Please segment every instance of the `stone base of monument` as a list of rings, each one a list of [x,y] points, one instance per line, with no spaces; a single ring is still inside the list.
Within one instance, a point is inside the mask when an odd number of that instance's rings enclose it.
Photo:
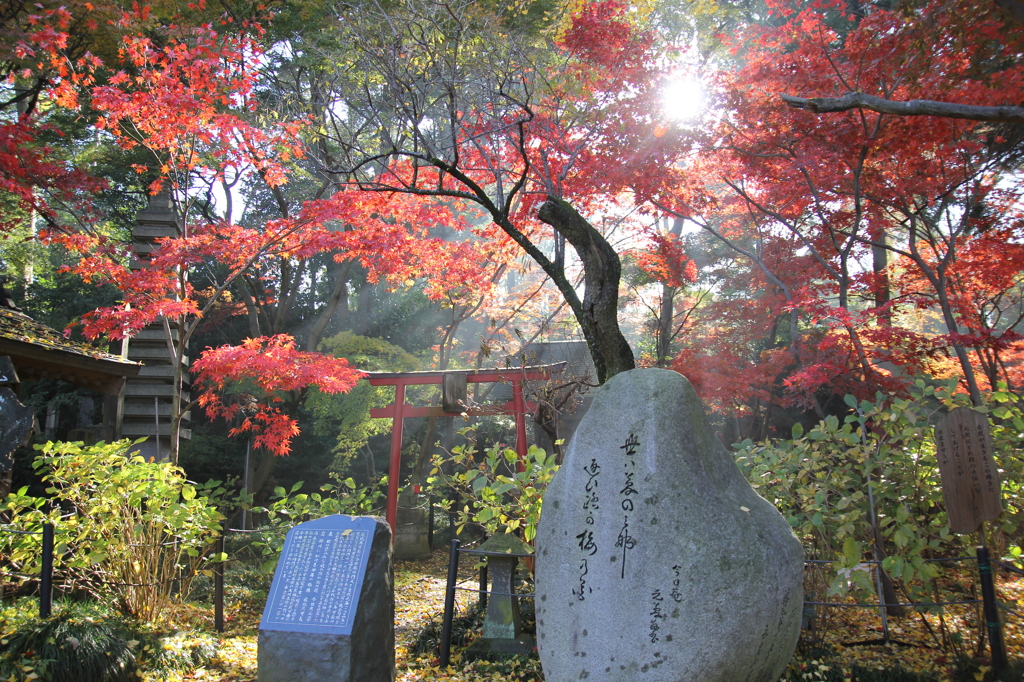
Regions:
[[[260,630],[258,641],[258,682],[358,682],[374,680],[388,682],[396,678],[386,670],[369,671],[362,667],[366,663],[358,660],[359,656],[353,654],[352,638],[333,635]]]
[[[394,558],[400,560],[417,560],[429,558],[432,554],[429,542],[428,502],[422,496],[415,493],[412,488],[406,488],[400,496],[398,502],[394,548]]]
[[[297,525],[289,532],[280,558],[259,630],[258,649],[258,682],[393,682],[396,676],[394,651],[394,593],[390,527],[381,519],[374,517],[351,517],[335,515]]]
[[[465,653],[468,659],[479,658],[486,658],[488,654],[511,654],[527,656],[536,650],[536,641],[534,637],[521,632],[515,639],[479,637],[466,648]]]

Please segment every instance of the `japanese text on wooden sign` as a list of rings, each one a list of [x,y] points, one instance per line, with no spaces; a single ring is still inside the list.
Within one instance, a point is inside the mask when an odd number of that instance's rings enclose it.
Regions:
[[[977,531],[983,521],[993,520],[1002,513],[1000,484],[992,453],[992,446],[987,416],[968,407],[960,407],[940,417],[935,427],[936,453],[951,532],[966,534]]]

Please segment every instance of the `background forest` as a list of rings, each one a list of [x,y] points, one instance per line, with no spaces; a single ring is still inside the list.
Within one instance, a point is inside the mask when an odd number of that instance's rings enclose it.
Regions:
[[[784,436],[851,413],[844,396],[874,402],[877,391],[904,399],[918,380],[933,388],[953,379],[976,406],[994,389],[1014,396],[1021,380],[1022,164],[1024,147],[1024,6],[1014,0],[747,2],[328,2],[299,0],[265,3],[4,2],[0,10],[0,234],[0,263],[13,301],[32,317],[106,349],[150,324],[183,330],[172,350],[191,359],[190,374],[176,377],[180,391],[191,389],[191,439],[175,440],[172,454],[195,479],[241,480],[248,450],[254,491],[301,480],[318,487],[329,470],[369,485],[386,467],[385,420],[369,420],[369,407],[388,402],[355,371],[498,366],[521,358],[532,341],[585,340],[593,359],[592,385],[635,365],[671,367],[688,376],[713,413],[724,443]],[[129,235],[137,212],[158,192],[170,193],[184,220],[183,237],[162,242],[143,269],[130,269]],[[39,381],[22,400],[61,416],[40,439],[62,437],[91,419],[73,388]],[[406,445],[418,454],[435,437],[434,425],[423,423]]]

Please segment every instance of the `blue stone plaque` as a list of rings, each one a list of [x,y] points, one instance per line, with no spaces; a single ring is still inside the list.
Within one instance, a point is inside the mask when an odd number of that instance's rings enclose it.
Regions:
[[[287,533],[259,629],[312,633],[351,635],[377,520],[373,518],[333,515],[299,524]]]

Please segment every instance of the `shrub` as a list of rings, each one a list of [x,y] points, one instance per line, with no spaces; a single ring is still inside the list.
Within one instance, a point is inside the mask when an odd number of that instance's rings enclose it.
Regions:
[[[256,561],[261,567],[261,572],[272,574],[285,539],[287,530],[300,521],[338,514],[353,516],[377,514],[383,510],[383,500],[387,484],[387,476],[382,477],[369,486],[359,487],[351,477],[341,480],[332,474],[338,484],[321,485],[320,492],[309,494],[297,492],[305,485],[303,481],[296,482],[289,491],[279,485],[274,490],[269,506],[252,508],[253,512],[264,516],[267,521],[257,531],[244,534],[240,537],[229,535],[226,554],[249,562]]]
[[[541,512],[543,494],[558,469],[555,457],[537,446],[531,446],[522,462],[514,449],[497,445],[479,454],[471,438],[468,445],[454,447],[450,456],[435,456],[428,484],[436,495],[447,500],[442,505],[446,510],[455,512],[458,533],[469,523],[479,524],[488,535],[522,531],[522,537],[528,542],[534,539]],[[461,507],[454,506],[450,498],[453,493],[462,499]]]
[[[0,657],[0,679],[22,679],[34,673],[40,679],[52,682],[127,682],[135,679],[138,665],[133,648],[139,643],[131,637],[125,624],[121,620],[81,615],[70,610],[45,621],[29,620],[12,632],[4,635],[4,649]]]
[[[37,603],[36,599],[24,599],[0,612],[0,680],[37,679],[56,682],[117,682],[136,679],[140,672],[171,671],[188,672],[213,660],[217,642],[211,635],[187,631],[169,632],[128,619],[100,603],[65,601],[55,604],[56,617],[42,622],[36,616]]]
[[[792,440],[739,443],[736,460],[757,492],[778,507],[797,533],[819,558],[838,559],[828,592],[835,594],[846,592],[851,586],[874,591],[866,558],[871,558],[876,526],[886,555],[882,565],[892,577],[901,580],[912,598],[930,601],[926,585],[937,575],[937,568],[926,560],[934,555],[969,552],[965,541],[949,532],[935,453],[933,420],[940,410],[971,405],[967,396],[955,393],[955,384],[936,387],[918,381],[907,399],[878,394],[875,401],[857,401],[852,395],[845,398],[852,413],[842,421],[832,415],[805,434],[799,425],[794,427]],[[1017,504],[1021,467],[1017,452],[1023,425],[1015,396],[999,391],[991,397],[996,405],[993,438],[997,465],[1002,471],[1004,498]],[[1006,538],[1017,530],[1013,515],[1004,514],[994,527]]]
[[[452,628],[451,645],[453,649],[461,649],[466,647],[481,631],[485,617],[484,610],[477,604],[470,607],[464,615],[454,617],[452,621]],[[434,656],[440,656],[442,634],[442,623],[437,619],[431,619],[422,626],[409,648],[410,653],[418,655],[427,654]]]
[[[202,553],[219,531],[223,516],[217,507],[225,491],[214,482],[200,487],[186,481],[183,470],[166,462],[146,462],[142,457],[129,457],[130,441],[86,447],[79,443],[46,443],[35,463],[48,485],[49,500],[29,496],[24,488],[9,496],[2,507],[14,526],[28,531],[39,530],[46,521],[55,525],[54,579],[67,591],[84,591],[99,600],[116,606],[123,614],[146,620],[157,619],[178,581],[187,584],[203,560]],[[40,536],[0,534],[0,550],[18,574],[38,574],[41,557]]]
[[[182,631],[170,634],[154,633],[144,633],[135,637],[134,641],[139,643],[132,648],[137,652],[140,668],[148,672],[163,671],[190,672],[198,667],[208,665],[215,655],[218,641],[211,635],[192,631]]]

